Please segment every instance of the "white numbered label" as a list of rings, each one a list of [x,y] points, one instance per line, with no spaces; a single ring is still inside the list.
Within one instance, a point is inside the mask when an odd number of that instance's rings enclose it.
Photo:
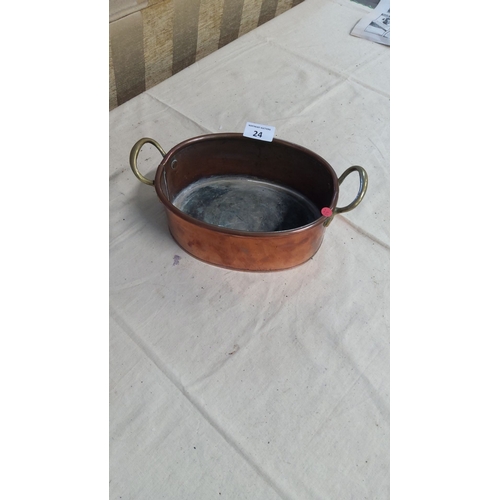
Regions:
[[[272,142],[274,136],[275,130],[274,126],[263,125],[249,122],[247,122],[243,135],[246,137],[269,142]]]

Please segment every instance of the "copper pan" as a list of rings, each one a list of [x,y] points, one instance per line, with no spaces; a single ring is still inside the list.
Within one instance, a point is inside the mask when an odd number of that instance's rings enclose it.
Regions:
[[[307,261],[319,250],[326,229],[335,215],[354,209],[364,197],[368,183],[367,172],[360,166],[351,166],[338,178],[332,167],[322,158],[306,148],[278,139],[268,142],[248,138],[236,133],[202,135],[182,142],[166,153],[155,140],[145,137],[136,143],[130,152],[130,166],[141,182],[154,186],[158,197],[166,209],[170,232],[175,240],[186,252],[207,263],[226,268],[245,271],[275,271],[295,267]],[[140,150],[145,143],[152,143],[163,156],[153,180],[145,178],[138,170],[137,161]],[[360,175],[360,187],[354,201],[344,207],[337,207],[340,183],[354,170]]]

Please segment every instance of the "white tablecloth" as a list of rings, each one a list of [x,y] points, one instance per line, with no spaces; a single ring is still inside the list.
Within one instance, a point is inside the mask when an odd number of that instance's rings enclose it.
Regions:
[[[349,35],[354,24],[370,10],[347,0],[308,0],[110,112],[110,494],[112,499],[370,499],[389,499],[389,48]],[[318,253],[305,264],[289,271],[258,273],[231,271],[200,262],[182,250],[169,235],[165,212],[153,188],[137,181],[128,164],[129,149],[142,137],[154,137],[166,151],[183,140],[206,133],[242,132],[247,121],[276,126],[276,137],[305,146],[325,158],[339,175],[351,165],[362,165],[370,175],[367,196],[356,209],[333,219]],[[139,157],[140,169],[151,179],[161,158],[153,147],[145,146]],[[350,203],[358,189],[357,173],[350,175],[341,187],[340,206]]]

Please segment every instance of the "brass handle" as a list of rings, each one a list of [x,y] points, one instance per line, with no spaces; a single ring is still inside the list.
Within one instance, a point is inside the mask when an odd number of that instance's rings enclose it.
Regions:
[[[344,207],[339,207],[335,208],[332,215],[325,221],[324,226],[327,227],[331,222],[336,214],[344,213],[352,210],[357,207],[364,197],[368,186],[368,177],[367,173],[363,167],[357,166],[351,166],[343,173],[339,179],[339,187],[347,176],[354,171],[358,171],[360,178],[360,185],[359,190],[354,200],[348,205]]]
[[[137,160],[139,153],[141,149],[144,144],[149,143],[155,146],[159,150],[163,157],[167,154],[165,152],[163,149],[154,139],[148,138],[143,138],[138,141],[133,147],[130,154],[130,165],[133,172],[140,181],[148,185],[154,185],[154,180],[148,179],[141,174],[138,169],[137,164]]]

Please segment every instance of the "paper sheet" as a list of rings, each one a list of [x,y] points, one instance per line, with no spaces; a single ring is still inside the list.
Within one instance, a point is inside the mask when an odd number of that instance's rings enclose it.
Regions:
[[[390,45],[390,0],[381,0],[375,9],[371,13],[360,20],[356,25],[351,32],[352,35],[386,45]]]

